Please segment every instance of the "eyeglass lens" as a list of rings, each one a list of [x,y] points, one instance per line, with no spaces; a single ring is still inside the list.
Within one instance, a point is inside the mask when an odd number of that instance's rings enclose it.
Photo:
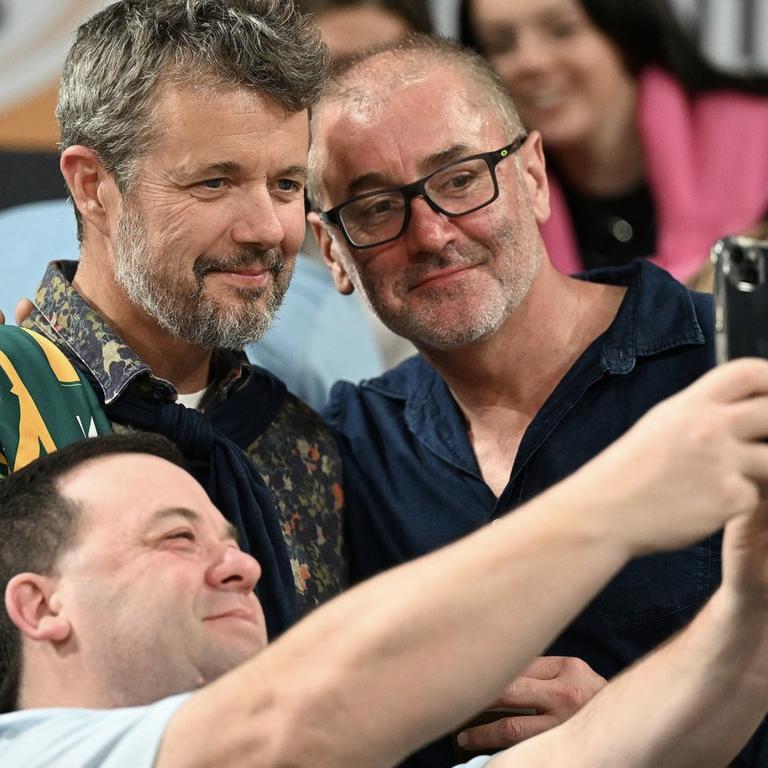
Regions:
[[[424,186],[424,191],[429,200],[446,214],[459,215],[483,206],[493,199],[495,192],[493,176],[484,158],[475,158],[453,164],[430,176]],[[341,209],[340,217],[351,240],[358,245],[367,245],[385,241],[398,235],[403,227],[407,208],[407,202],[402,190],[391,190],[352,201]]]

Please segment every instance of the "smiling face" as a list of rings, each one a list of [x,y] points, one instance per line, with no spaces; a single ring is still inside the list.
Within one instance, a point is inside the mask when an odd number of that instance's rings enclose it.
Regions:
[[[127,297],[173,335],[201,346],[239,348],[264,334],[287,288],[305,227],[303,195],[308,141],[307,113],[290,113],[269,97],[244,89],[201,89],[180,85],[160,90],[153,118],[159,127],[159,143],[140,161],[130,192],[124,197],[115,230],[113,260],[115,279]]]
[[[471,0],[473,26],[482,50],[507,85],[527,127],[541,131],[548,151],[598,142],[600,133],[622,123],[633,115],[635,102],[635,81],[623,63],[620,52],[610,39],[597,28],[577,0]]]
[[[84,671],[83,684],[110,698],[110,706],[142,704],[181,691],[193,690],[237,666],[267,644],[263,613],[253,590],[260,573],[258,563],[237,548],[232,529],[191,476],[178,467],[159,458],[141,454],[123,454],[92,460],[65,476],[59,484],[61,494],[81,504],[82,512],[76,543],[59,560],[53,602],[60,605],[73,630],[68,646],[81,655]]]
[[[457,348],[492,335],[524,299],[537,272],[542,252],[537,223],[547,217],[548,207],[540,141],[533,135],[516,155],[501,161],[496,167],[500,193],[496,202],[464,216],[450,218],[431,209],[421,196],[412,200],[409,227],[399,239],[370,249],[350,248],[337,228],[312,221],[341,291],[348,291],[352,285],[362,291],[386,326],[424,348]],[[325,102],[313,119],[313,147],[325,209],[368,191],[392,188],[411,182],[455,160],[503,147],[513,138],[476,87],[452,67],[425,61],[423,77],[412,60],[396,60],[389,54],[369,62],[358,86],[375,94],[377,98],[355,102]],[[390,97],[382,95],[382,75],[397,66],[408,72],[408,82],[395,85]]]

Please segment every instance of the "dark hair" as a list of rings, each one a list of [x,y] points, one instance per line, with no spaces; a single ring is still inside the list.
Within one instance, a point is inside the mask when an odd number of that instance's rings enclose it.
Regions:
[[[668,71],[690,94],[721,89],[742,91],[757,94],[768,94],[768,79],[760,76],[739,76],[719,71],[706,60],[691,37],[682,26],[668,0],[578,0],[595,25],[619,48],[630,71],[636,74],[649,65],[656,65]],[[460,38],[464,44],[483,52],[473,25],[471,0],[460,0]]]
[[[95,150],[122,192],[129,190],[139,161],[154,147],[158,127],[152,117],[158,90],[164,83],[211,83],[216,86],[253,88],[271,97],[293,112],[308,108],[316,99],[324,86],[328,65],[327,49],[316,26],[296,9],[293,0],[122,0],[105,8],[81,25],[64,64],[57,111],[63,149],[79,143]],[[76,209],[79,236],[82,240],[81,219]]]
[[[327,11],[339,8],[351,8],[368,6],[382,9],[402,19],[408,27],[409,31],[427,34],[431,33],[432,27],[429,13],[424,0],[296,0],[303,12],[317,15]]]
[[[0,596],[4,595],[9,581],[14,575],[27,571],[44,574],[52,573],[59,558],[76,538],[80,510],[77,504],[59,492],[58,485],[63,476],[88,461],[115,454],[138,453],[153,455],[183,467],[183,459],[177,447],[162,436],[153,433],[131,432],[87,439],[71,444],[40,458],[0,481]],[[22,662],[19,630],[11,621],[3,604],[0,608],[0,713],[14,711],[17,706]]]

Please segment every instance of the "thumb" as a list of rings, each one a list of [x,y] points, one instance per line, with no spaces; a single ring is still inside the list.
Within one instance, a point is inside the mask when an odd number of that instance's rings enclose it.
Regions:
[[[30,315],[34,307],[33,303],[28,299],[22,299],[17,304],[15,310],[15,321],[19,326]]]

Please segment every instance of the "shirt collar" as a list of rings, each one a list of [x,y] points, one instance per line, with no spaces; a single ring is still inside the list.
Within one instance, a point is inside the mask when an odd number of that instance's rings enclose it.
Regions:
[[[605,370],[616,375],[633,370],[638,357],[647,357],[684,345],[705,343],[705,337],[700,325],[690,292],[665,271],[644,259],[639,259],[626,267],[594,270],[577,276],[583,279],[598,283],[628,286],[628,290],[612,324],[603,336],[601,355]]]
[[[105,403],[110,404],[132,383],[159,399],[176,400],[176,390],[170,382],[152,375],[151,370],[86,301],[77,292],[71,284],[77,269],[77,262],[73,261],[50,262],[35,296],[35,307],[26,324],[51,337],[85,365],[102,390]],[[203,408],[219,396],[225,396],[232,386],[245,380],[248,368],[242,354],[216,349],[212,363],[212,381],[201,403]]]

